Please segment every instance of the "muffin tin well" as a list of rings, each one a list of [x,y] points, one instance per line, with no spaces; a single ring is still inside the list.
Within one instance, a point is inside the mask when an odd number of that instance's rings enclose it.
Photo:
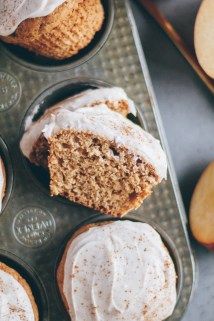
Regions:
[[[4,143],[0,143],[0,152],[5,158],[6,168],[9,163],[9,178],[13,172],[14,180],[10,179],[3,212],[0,216],[0,248],[13,255],[12,260],[17,268],[21,267],[20,272],[29,282],[39,295],[49,311],[41,314],[40,321],[65,321],[69,319],[58,294],[55,275],[59,257],[62,253],[66,235],[70,236],[75,228],[91,220],[108,219],[108,216],[98,216],[97,212],[67,201],[56,201],[49,195],[48,186],[48,178],[39,170],[32,167],[22,155],[19,148],[20,135],[22,135],[24,123],[27,117],[35,112],[35,117],[39,116],[38,111],[42,112],[56,102],[87,88],[111,84],[124,88],[128,95],[137,105],[139,123],[154,136],[162,141],[162,146],[167,150],[158,109],[155,103],[144,57],[128,0],[115,0],[115,19],[111,34],[104,46],[94,58],[80,66],[77,61],[71,66],[67,65],[59,66],[41,64],[40,59],[31,66],[30,55],[27,63],[20,58],[14,58],[13,54],[0,49],[0,82],[4,86],[8,74],[17,79],[21,95],[18,103],[12,102],[10,108],[0,112],[0,133],[7,144],[11,160],[7,161],[7,154]],[[181,320],[190,299],[194,283],[194,262],[187,234],[185,216],[174,172],[169,158],[169,169],[168,180],[160,184],[138,210],[131,212],[127,218],[148,222],[158,230],[170,251],[177,268],[178,277],[178,301],[173,314],[168,320],[173,321]],[[107,5],[112,5],[113,1],[102,1]],[[0,252],[0,260],[8,257]],[[56,73],[47,72],[51,70],[55,71],[64,70]],[[36,276],[39,276],[38,287]],[[45,297],[47,292],[47,304]],[[81,63],[85,61],[82,57]],[[111,24],[113,18],[111,14]]]

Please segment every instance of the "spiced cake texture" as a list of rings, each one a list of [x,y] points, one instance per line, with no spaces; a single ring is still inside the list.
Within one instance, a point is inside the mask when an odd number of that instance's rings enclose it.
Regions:
[[[42,56],[59,60],[68,58],[78,53],[82,49],[89,45],[95,35],[102,27],[104,19],[104,9],[100,0],[68,0],[59,6],[50,14],[48,16],[28,19],[24,20],[17,28],[14,33],[8,36],[1,36],[0,38],[5,42],[23,47]]]
[[[48,160],[48,164],[50,175],[50,191],[52,196],[62,195],[72,201],[94,209],[102,213],[117,216],[122,216],[131,210],[139,207],[145,198],[150,195],[153,187],[159,182],[159,178],[154,168],[150,165],[141,157],[136,158],[126,147],[120,146],[109,140],[91,133],[86,133],[70,130],[64,130],[49,138],[49,146],[50,154]]]
[[[153,187],[166,177],[166,157],[158,141],[140,127],[118,113],[111,110],[105,106],[101,105],[96,107],[80,108],[73,112],[63,110],[47,125],[43,131],[44,136],[48,139],[49,145],[49,150],[48,165],[50,176],[50,189],[52,197],[59,195],[68,198],[68,199],[99,211],[105,214],[109,214],[115,216],[122,216],[131,210],[138,208],[146,197],[150,195]]]

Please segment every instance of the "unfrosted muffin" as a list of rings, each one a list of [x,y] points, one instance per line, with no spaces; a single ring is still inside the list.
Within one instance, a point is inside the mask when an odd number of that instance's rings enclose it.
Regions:
[[[0,261],[0,320],[3,321],[5,320],[10,321],[39,321],[39,315],[37,306],[31,290],[29,286],[25,280],[21,277],[19,273],[5,264]]]
[[[109,108],[121,106],[117,103],[108,104],[111,99],[113,103],[116,98],[110,94],[112,89],[108,89],[109,96],[107,100],[98,99],[96,95],[102,88],[89,94],[93,99],[86,100],[85,106],[71,101],[65,108],[54,107],[37,121],[29,126],[21,141],[21,149],[24,155],[37,164],[48,166],[50,177],[50,191],[52,196],[62,196],[70,200],[101,212],[115,216],[122,216],[141,205],[144,199],[150,195],[154,186],[161,182],[166,176],[167,167],[166,158],[158,140],[126,118],[120,113]],[[130,102],[126,98],[126,103],[130,107]]]
[[[1,214],[2,206],[2,202],[5,194],[6,184],[6,174],[4,164],[2,159],[0,156],[0,212]]]
[[[23,47],[38,54],[46,57],[60,60],[71,57],[87,46],[93,39],[96,33],[101,29],[104,19],[104,10],[100,0],[50,0],[46,1],[42,0],[37,1],[29,0],[19,1],[21,0],[7,0],[0,10],[0,38],[5,42]]]
[[[64,304],[72,320],[81,321],[93,321],[97,320],[108,321],[140,321],[138,320],[160,321],[164,320],[172,314],[176,303],[176,274],[173,262],[158,233],[150,226],[144,223],[127,221],[116,221],[116,222],[86,225],[77,232],[68,243],[65,250],[57,271],[57,281]]]

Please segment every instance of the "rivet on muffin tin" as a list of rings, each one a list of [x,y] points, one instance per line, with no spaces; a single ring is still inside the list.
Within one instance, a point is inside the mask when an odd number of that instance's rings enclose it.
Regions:
[[[5,71],[1,70],[0,71],[0,112],[7,110],[11,108],[18,104],[19,101],[21,96],[21,86],[17,78],[13,75]]]

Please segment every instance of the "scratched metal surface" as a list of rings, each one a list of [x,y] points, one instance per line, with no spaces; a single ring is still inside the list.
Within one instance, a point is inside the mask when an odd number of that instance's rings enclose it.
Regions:
[[[0,216],[0,259],[13,266],[28,280],[34,292],[39,308],[41,321],[48,321],[69,320],[68,316],[63,307],[58,294],[55,276],[56,267],[66,237],[71,233],[74,228],[85,220],[94,218],[95,212],[81,206],[50,197],[41,183],[41,187],[28,170],[19,150],[21,124],[28,108],[41,92],[52,85],[63,80],[73,78],[90,78],[99,79],[123,87],[138,106],[139,119],[143,127],[156,137],[160,138],[169,158],[169,173],[167,182],[163,182],[154,192],[152,196],[136,211],[130,214],[130,217],[148,222],[160,229],[171,239],[169,246],[177,263],[179,279],[178,286],[179,296],[177,306],[170,320],[181,320],[190,298],[194,282],[194,264],[186,233],[186,223],[177,183],[171,163],[158,110],[154,97],[143,53],[141,49],[130,6],[128,1],[116,0],[115,4],[116,8],[115,23],[110,37],[105,45],[95,57],[83,65],[72,70],[55,73],[34,71],[26,68],[14,62],[0,49],[0,134],[6,143],[12,163],[14,178],[12,192],[4,210]],[[8,161],[4,147],[0,140],[0,154]],[[53,91],[49,91],[50,96]]]

